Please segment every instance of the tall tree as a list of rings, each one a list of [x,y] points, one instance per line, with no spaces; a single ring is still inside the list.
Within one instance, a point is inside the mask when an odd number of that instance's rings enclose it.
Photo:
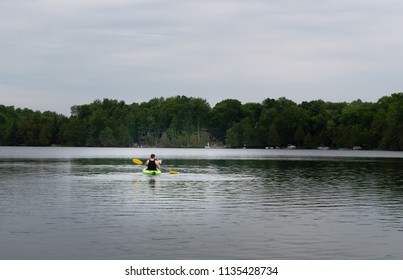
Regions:
[[[239,122],[244,117],[244,113],[241,102],[237,100],[233,99],[226,99],[216,104],[212,110],[210,114],[210,127],[212,130],[213,137],[218,141],[224,141],[225,139],[226,131],[234,125],[234,123]]]

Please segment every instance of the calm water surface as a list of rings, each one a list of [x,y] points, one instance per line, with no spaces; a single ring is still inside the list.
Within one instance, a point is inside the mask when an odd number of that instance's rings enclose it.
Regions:
[[[403,259],[403,152],[275,150],[153,149],[41,148],[13,147],[0,147],[0,259]],[[131,158],[145,159],[153,152],[163,159],[163,169],[180,171],[177,175],[165,173],[155,178],[141,174],[142,166],[131,164]]]

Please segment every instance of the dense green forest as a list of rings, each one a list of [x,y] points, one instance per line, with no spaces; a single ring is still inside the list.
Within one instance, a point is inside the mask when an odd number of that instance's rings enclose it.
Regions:
[[[212,108],[206,100],[199,98],[176,96],[168,98],[154,98],[147,102],[128,104],[122,101],[108,99],[96,100],[90,104],[72,106],[70,117],[48,111],[43,112],[0,105],[0,145],[48,146],[53,145],[69,146],[114,147],[152,146],[165,147],[202,147],[209,143],[213,146],[264,148],[265,147],[285,147],[290,143],[299,148],[315,148],[322,146],[333,148],[351,148],[358,145],[365,149],[403,150],[403,92],[380,98],[376,103],[363,102],[359,100],[349,103],[344,102],[340,103],[325,102],[321,100],[303,102],[299,104],[285,98],[273,99],[267,98],[261,103],[243,103],[234,99],[227,99],[220,102]]]

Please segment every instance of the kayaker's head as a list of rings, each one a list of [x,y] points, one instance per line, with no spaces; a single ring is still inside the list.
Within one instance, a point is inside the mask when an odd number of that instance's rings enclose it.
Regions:
[[[153,160],[155,158],[155,154],[151,154],[150,158],[151,157]]]

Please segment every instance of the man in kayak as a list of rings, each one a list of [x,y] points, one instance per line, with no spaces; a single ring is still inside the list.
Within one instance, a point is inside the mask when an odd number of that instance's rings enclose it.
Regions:
[[[155,154],[151,154],[150,159],[147,160],[145,164],[146,165],[146,169],[149,170],[158,170],[160,169],[160,165],[159,161],[155,158]]]

